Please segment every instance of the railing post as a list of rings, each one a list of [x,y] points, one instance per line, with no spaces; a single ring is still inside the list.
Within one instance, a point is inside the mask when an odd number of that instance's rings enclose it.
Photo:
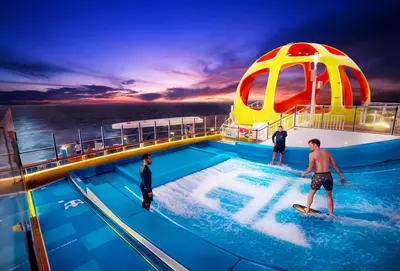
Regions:
[[[297,105],[295,106],[294,115],[294,127],[296,127],[296,121],[297,109]]]
[[[391,134],[394,135],[396,125],[396,121],[398,112],[398,107],[397,105],[395,110],[393,122]]]
[[[154,140],[158,139],[157,138],[156,131],[156,124],[157,126],[156,121],[154,121]]]
[[[282,126],[282,112],[280,115],[280,126]]]
[[[14,130],[13,132],[15,139],[16,149],[16,153],[18,161],[18,165],[20,168],[21,169],[22,168],[22,164],[21,155],[18,143],[17,133]],[[21,176],[23,175],[21,170],[20,170],[21,172]],[[3,131],[4,133],[4,128]]]
[[[181,122],[181,139],[183,139],[184,131],[184,122],[182,117]]]
[[[203,119],[204,125],[204,137],[206,135],[207,127],[206,126],[207,118],[208,117],[204,116],[204,121]]]
[[[196,132],[196,125],[195,127],[196,123],[196,118],[193,118],[193,136],[195,136]]]
[[[56,142],[55,135],[56,134],[52,133],[52,136],[54,151],[57,162],[59,160],[58,155],[57,147]]]
[[[323,104],[322,108],[321,121],[320,129],[323,129],[324,117],[324,108],[325,108]]]
[[[240,141],[240,126],[238,124],[238,141]]]
[[[355,106],[355,110],[354,114],[353,125],[352,130],[354,133],[355,129],[356,120],[357,112],[357,106]]]
[[[102,140],[103,150],[105,150],[105,142],[104,129],[105,128],[101,127],[101,136]]]
[[[170,118],[168,121],[168,136],[166,137],[170,138],[171,129],[170,126]]]
[[[267,136],[266,137],[268,141],[269,131],[269,121],[267,124],[267,129],[266,127],[267,131]]]
[[[138,124],[138,131],[139,135],[138,133],[139,139],[139,143],[143,141],[142,128],[140,122]]]
[[[363,123],[361,124],[365,124],[367,119],[368,108],[366,107],[364,107],[363,119]]]
[[[124,147],[125,144],[124,143],[124,137],[123,124],[121,124],[121,143]]]
[[[85,152],[84,145],[83,147],[83,142],[82,138],[81,131],[82,130],[78,129],[79,143],[80,141],[81,149],[81,154],[83,155]]]
[[[214,135],[216,133],[217,127],[217,115],[215,115],[215,123],[214,127],[215,125],[214,130]]]

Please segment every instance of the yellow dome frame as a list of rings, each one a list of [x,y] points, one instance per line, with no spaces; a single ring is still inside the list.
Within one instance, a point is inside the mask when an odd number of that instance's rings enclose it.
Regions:
[[[353,105],[353,101],[352,92],[347,76],[343,76],[343,68],[348,67],[357,73],[362,93],[362,105],[368,105],[371,101],[370,88],[362,71],[352,59],[342,52],[330,46],[313,43],[291,43],[271,51],[264,55],[251,65],[242,78],[238,86],[231,117],[235,118],[236,124],[247,125],[252,125],[256,122],[261,122],[265,123],[280,116],[285,111],[279,112],[274,108],[277,82],[280,73],[283,69],[296,64],[312,63],[315,57],[314,52],[318,53],[318,63],[323,63],[326,67],[328,79],[325,83],[329,81],[331,88],[331,109],[324,114],[338,114],[345,115],[347,119],[351,119],[354,115],[354,109],[349,107]],[[269,76],[263,106],[259,111],[249,107],[243,100],[248,98],[248,89],[247,92],[247,98],[243,98],[244,94],[243,90],[248,81],[253,82],[255,77],[265,71],[269,71]],[[311,81],[311,74],[305,74],[306,79],[306,83]],[[297,49],[297,55],[293,55],[289,52],[296,47]],[[309,102],[312,101],[310,96]],[[307,96],[307,93],[302,96]]]

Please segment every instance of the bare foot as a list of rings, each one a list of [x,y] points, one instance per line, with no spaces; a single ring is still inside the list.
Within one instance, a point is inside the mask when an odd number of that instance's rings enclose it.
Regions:
[[[310,210],[308,210],[310,209],[306,207],[305,209],[305,213],[307,213],[308,214]]]
[[[142,203],[142,207],[147,210],[151,209],[150,208],[150,204],[147,203],[143,201]]]
[[[282,162],[278,162],[278,166],[281,166],[282,164]]]
[[[274,165],[274,162],[270,162],[269,165]]]

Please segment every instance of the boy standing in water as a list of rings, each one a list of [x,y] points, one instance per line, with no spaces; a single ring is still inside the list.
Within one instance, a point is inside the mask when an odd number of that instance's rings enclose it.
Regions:
[[[141,181],[140,188],[143,196],[142,207],[149,211],[150,206],[152,199],[153,201],[152,184],[152,174],[149,165],[151,165],[152,161],[152,159],[150,154],[144,154],[142,157],[143,163],[141,167],[140,168],[140,174],[142,182]]]
[[[277,152],[280,152],[280,159],[278,165],[282,165],[283,155],[285,149],[285,145],[287,134],[286,130],[285,132],[282,126],[279,126],[279,130],[274,133],[272,137],[272,141],[274,145],[273,153],[272,158],[270,165],[273,165],[276,157]],[[275,139],[276,137],[276,141]]]
[[[310,173],[313,169],[315,167],[313,176],[311,182],[311,190],[308,196],[307,200],[306,213],[309,213],[310,208],[315,194],[320,188],[323,185],[326,191],[327,202],[329,213],[329,215],[333,215],[334,203],[332,198],[333,180],[332,176],[330,172],[330,163],[340,177],[342,185],[346,183],[346,181],[341,173],[334,160],[332,155],[327,151],[320,149],[320,140],[316,139],[311,139],[308,143],[311,151],[313,152],[309,154],[309,165],[306,171],[302,173],[301,177],[303,177]]]

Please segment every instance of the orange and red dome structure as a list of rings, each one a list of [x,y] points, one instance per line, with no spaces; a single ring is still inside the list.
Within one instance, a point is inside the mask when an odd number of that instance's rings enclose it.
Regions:
[[[314,84],[315,95],[319,95],[322,88],[329,83],[331,94],[330,102],[331,108],[327,113],[353,114],[353,110],[347,110],[345,108],[353,105],[354,90],[346,70],[353,74],[357,84],[356,88],[359,89],[361,104],[365,105],[369,104],[371,98],[369,85],[364,75],[361,70],[353,60],[341,51],[330,46],[313,43],[306,43],[302,42],[289,44],[275,49],[265,54],[255,61],[245,73],[238,86],[232,114],[238,124],[250,125],[256,122],[266,122],[279,116],[280,114],[297,105],[304,105],[311,104]],[[294,94],[289,98],[279,101],[275,101],[277,83],[281,72],[286,69],[295,65],[302,65],[304,72],[305,86],[303,90]],[[262,107],[256,108],[252,108],[248,106],[250,89],[256,78],[267,73],[269,74],[267,86],[265,86],[265,95]],[[318,75],[313,66],[322,63],[325,69]]]

